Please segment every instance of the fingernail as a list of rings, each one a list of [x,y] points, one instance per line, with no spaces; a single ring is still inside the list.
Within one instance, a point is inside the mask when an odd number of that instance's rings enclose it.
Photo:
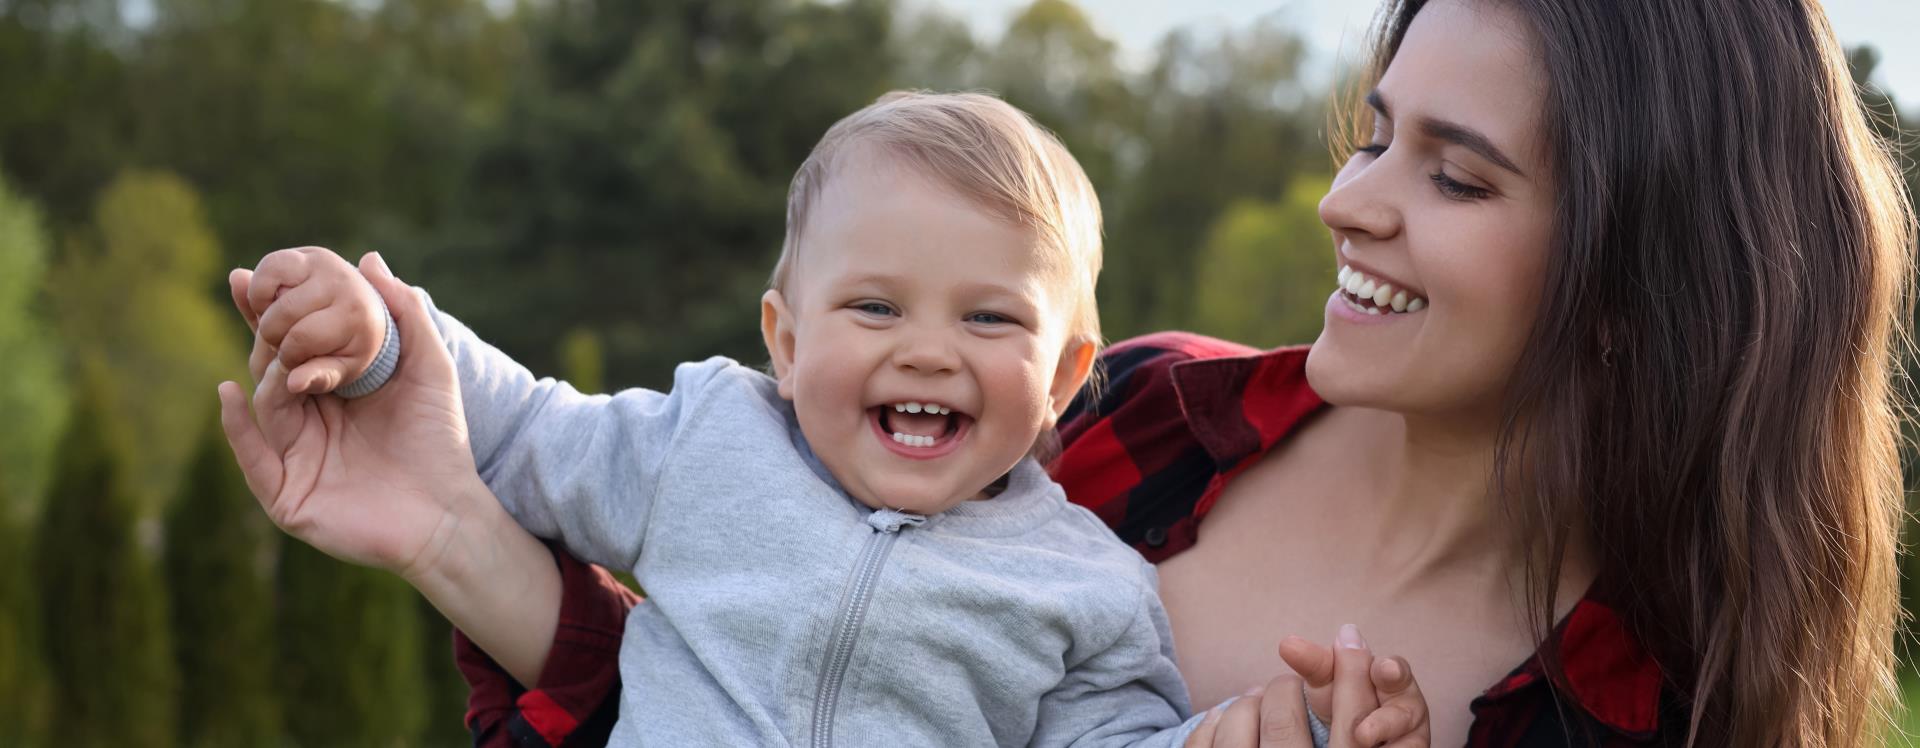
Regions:
[[[1366,644],[1357,627],[1350,623],[1344,625],[1339,629],[1336,640],[1338,647],[1346,649],[1366,649]]]
[[[394,276],[388,265],[384,261],[383,257],[377,252],[371,253],[375,267],[382,276],[391,280]]]
[[[1256,697],[1262,695],[1264,692],[1265,686],[1256,686],[1251,688],[1244,693],[1244,696],[1249,697]]]
[[[1398,661],[1393,659],[1387,659],[1381,664],[1382,674],[1386,680],[1396,683],[1403,679],[1404,673]]]

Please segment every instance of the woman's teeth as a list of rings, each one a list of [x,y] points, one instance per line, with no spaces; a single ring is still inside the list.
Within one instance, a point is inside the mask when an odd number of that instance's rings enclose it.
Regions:
[[[1362,272],[1344,265],[1339,271],[1337,279],[1344,298],[1351,308],[1364,313],[1374,315],[1418,312],[1427,305],[1423,298],[1409,295],[1404,289],[1396,289],[1386,282],[1369,277]]]

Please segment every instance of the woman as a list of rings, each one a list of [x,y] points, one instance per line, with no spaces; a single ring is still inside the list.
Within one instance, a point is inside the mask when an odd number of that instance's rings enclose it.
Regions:
[[[1338,695],[1419,673],[1435,745],[1852,745],[1868,741],[1890,693],[1899,495],[1892,374],[1911,216],[1894,168],[1869,133],[1831,30],[1813,0],[1407,0],[1390,2],[1362,121],[1372,123],[1322,203],[1343,288],[1329,299],[1326,330],[1312,347],[1271,352],[1175,333],[1118,344],[1104,357],[1113,381],[1099,400],[1080,403],[1063,429],[1064,452],[1052,468],[1075,501],[1091,506],[1158,565],[1183,669],[1198,708],[1265,685],[1209,721],[1195,745],[1301,745],[1299,684],[1272,654],[1281,635],[1327,635],[1343,623],[1404,659],[1375,662],[1351,628],[1332,652],[1294,640],[1288,657]],[[475,684],[469,719],[481,740],[589,744],[609,720],[621,617],[632,602],[603,576],[559,556],[559,580],[540,549],[511,525],[452,529],[410,577],[463,628],[497,623],[556,633],[533,641],[485,641],[498,666],[463,640],[462,666]],[[1349,745],[1353,697],[1315,708],[1334,722],[1334,745]],[[436,394],[437,372],[407,371],[423,403]]]

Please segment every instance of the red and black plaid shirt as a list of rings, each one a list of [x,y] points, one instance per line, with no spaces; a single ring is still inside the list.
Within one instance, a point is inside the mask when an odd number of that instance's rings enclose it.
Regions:
[[[1199,525],[1225,486],[1325,405],[1304,379],[1305,348],[1264,351],[1188,333],[1163,333],[1131,340],[1108,349],[1102,359],[1108,378],[1097,399],[1084,395],[1069,409],[1061,430],[1063,450],[1050,469],[1072,500],[1090,508],[1151,561],[1159,562],[1192,546]],[[1587,745],[1610,747],[1664,743],[1672,731],[1662,727],[1662,672],[1637,644],[1597,586],[1558,625],[1547,646],[1556,647],[1566,678],[1561,688],[1551,687],[1536,654],[1474,700],[1469,748]],[[564,588],[559,628],[537,689],[525,690],[458,631],[456,656],[472,690],[467,718],[477,746],[603,746],[616,715],[619,689],[617,652],[627,610],[640,600],[604,571],[557,552]]]

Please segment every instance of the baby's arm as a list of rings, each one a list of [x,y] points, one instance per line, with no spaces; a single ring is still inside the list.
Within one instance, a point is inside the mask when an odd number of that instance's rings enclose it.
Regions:
[[[635,389],[612,396],[582,394],[563,382],[539,378],[448,315],[433,310],[434,322],[454,360],[470,445],[481,477],[516,521],[536,535],[556,539],[582,560],[630,570],[638,554],[656,477],[691,402],[721,367],[712,363],[680,367],[671,394]],[[371,288],[361,274],[329,250],[309,248],[277,252],[262,261],[244,294],[235,290],[259,316],[261,341],[289,367],[312,366],[310,393],[324,391],[361,367],[375,368],[366,346],[345,348],[372,327],[385,326],[385,307],[355,302],[358,291]]]
[[[1157,748],[1180,745],[1201,717],[1192,715],[1187,690],[1175,664],[1171,629],[1154,587],[1143,582],[1134,615],[1118,638],[1111,644],[1069,668],[1059,686],[1042,697],[1031,746],[1044,746]],[[1144,568],[1148,579],[1153,579],[1151,567]]]

